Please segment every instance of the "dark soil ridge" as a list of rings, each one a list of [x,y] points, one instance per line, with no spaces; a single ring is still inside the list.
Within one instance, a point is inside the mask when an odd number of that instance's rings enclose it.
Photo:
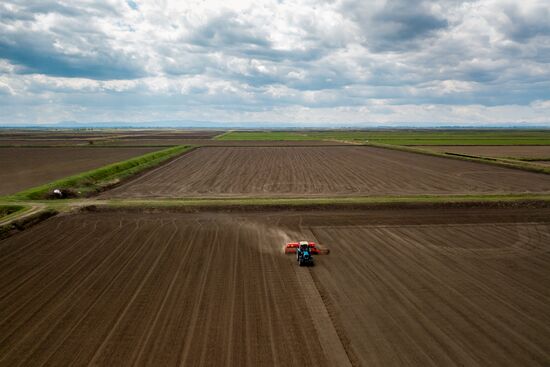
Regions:
[[[55,210],[51,209],[47,209],[28,216],[21,219],[15,220],[6,225],[0,226],[0,241],[6,238],[10,237],[27,229],[59,213]]]
[[[318,216],[324,216],[328,213],[333,214],[334,225],[338,225],[339,217],[345,218],[354,217],[357,223],[363,225],[385,224],[389,225],[432,224],[506,223],[545,222],[550,222],[550,202],[541,200],[523,200],[512,202],[484,202],[478,201],[450,203],[394,203],[340,204],[268,205],[219,205],[211,206],[207,205],[153,206],[132,206],[90,205],[79,208],[80,212],[110,212],[156,214],[165,212],[197,214],[202,213],[206,216],[219,214],[229,214],[234,213],[240,216],[267,216],[274,214],[287,213],[299,215],[309,214],[309,221],[314,226]]]
[[[248,204],[244,203],[234,204],[231,203],[227,204],[222,202],[213,204],[187,204],[183,202],[171,204],[145,204],[133,203],[129,206],[112,204],[102,205],[89,205],[82,207],[82,211],[129,211],[156,212],[160,211],[181,212],[188,212],[192,213],[206,211],[216,212],[267,211],[300,211],[323,210],[340,210],[342,211],[390,209],[394,210],[413,209],[444,209],[485,208],[489,209],[528,208],[535,209],[550,208],[550,201],[546,200],[532,199],[526,199],[524,200],[482,201],[481,200],[448,202],[382,202],[348,203],[344,202],[340,203],[298,203],[290,204],[286,203],[282,204],[275,203],[261,204]]]

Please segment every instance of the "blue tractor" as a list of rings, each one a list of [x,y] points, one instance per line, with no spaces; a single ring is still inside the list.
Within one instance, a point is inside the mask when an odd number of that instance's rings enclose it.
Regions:
[[[297,261],[300,267],[301,266],[312,266],[314,265],[314,261],[310,247],[309,243],[306,241],[301,241],[296,251],[297,257]]]

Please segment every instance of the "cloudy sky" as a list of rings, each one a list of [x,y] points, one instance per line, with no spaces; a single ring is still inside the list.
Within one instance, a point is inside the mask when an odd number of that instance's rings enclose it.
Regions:
[[[301,126],[341,124],[348,125],[390,125],[406,122],[417,124],[474,124],[515,122],[550,125],[550,7],[547,0],[493,0],[475,1],[441,0],[355,0],[155,1],[3,0],[0,8],[0,124],[43,123],[62,121],[96,122],[191,121],[223,121],[241,123],[291,122]]]

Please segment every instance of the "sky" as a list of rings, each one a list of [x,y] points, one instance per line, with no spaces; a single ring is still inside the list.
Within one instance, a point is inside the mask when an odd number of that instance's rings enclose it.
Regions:
[[[359,127],[405,125],[426,126],[451,124],[469,126],[512,123],[516,124],[550,126],[550,3],[546,0],[495,0],[473,1],[443,0],[355,0],[155,1],[3,0],[0,4],[0,125],[56,123],[60,121],[95,122],[216,121],[260,127],[264,124],[291,123],[298,127],[343,125]]]

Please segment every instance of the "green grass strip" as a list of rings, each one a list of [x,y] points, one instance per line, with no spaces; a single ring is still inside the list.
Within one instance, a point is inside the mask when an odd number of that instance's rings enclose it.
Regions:
[[[9,205],[0,205],[0,219],[4,220],[8,218],[14,216],[25,209],[28,209],[28,207],[23,205],[11,205],[7,204]]]
[[[291,209],[308,208],[316,209],[343,208],[354,208],[393,207],[407,206],[454,205],[511,205],[515,207],[525,205],[550,205],[550,194],[522,194],[506,193],[508,194],[446,195],[378,196],[291,198],[286,197],[268,198],[178,198],[156,199],[79,199],[28,201],[23,203],[27,205],[44,205],[45,209],[52,210],[56,212],[69,212],[79,208],[89,207],[121,209],[128,208],[146,208],[155,209],[190,208],[194,210],[223,208],[232,209]]]
[[[163,207],[196,206],[212,207],[225,206],[277,206],[332,205],[357,205],[402,204],[463,203],[473,202],[480,203],[511,202],[538,201],[543,202],[550,202],[550,194],[496,194],[492,195],[425,195],[403,196],[378,196],[344,197],[294,198],[221,198],[214,199],[210,198],[155,199],[120,199],[89,201],[90,205],[113,207]]]
[[[37,200],[46,199],[50,196],[54,189],[59,189],[70,190],[76,197],[83,197],[113,185],[124,179],[129,177],[149,168],[156,166],[169,159],[190,150],[194,148],[189,146],[178,146],[150,153],[123,161],[115,163],[82,173],[64,178],[50,183],[26,190],[11,196],[12,199],[19,200]]]
[[[357,142],[372,142],[396,145],[454,145],[458,146],[467,145],[550,145],[550,130],[434,130],[403,129],[399,130],[337,130],[315,131],[300,130],[294,131],[231,131],[226,134],[219,135],[214,139],[221,140],[331,140]]]
[[[442,139],[372,139],[368,140],[382,143],[398,145],[407,145],[411,146],[420,145],[429,146],[427,145],[439,146],[443,145],[444,146],[545,146],[550,145],[550,140],[546,138],[538,139],[531,139],[515,138],[513,137],[508,139],[504,138],[478,138]]]

